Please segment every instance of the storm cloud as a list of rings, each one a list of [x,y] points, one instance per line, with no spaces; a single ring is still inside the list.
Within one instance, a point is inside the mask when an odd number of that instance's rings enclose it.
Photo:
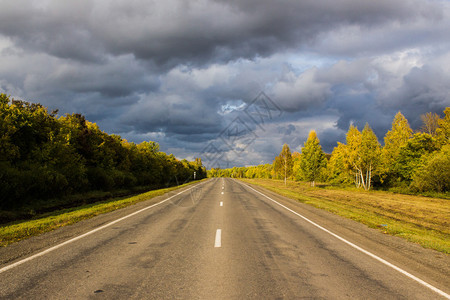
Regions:
[[[441,113],[450,102],[450,3],[446,1],[428,1],[416,0],[394,1],[309,0],[261,1],[252,0],[236,1],[94,1],[19,1],[0,1],[0,91],[16,98],[42,103],[52,109],[59,108],[60,114],[76,112],[84,114],[104,130],[135,142],[154,140],[160,143],[162,150],[189,159],[204,154],[209,144],[215,147],[233,164],[246,165],[270,162],[285,142],[298,152],[310,130],[315,129],[326,151],[331,152],[337,141],[342,141],[351,122],[361,128],[367,121],[382,141],[396,111],[402,110],[414,128],[420,127],[420,115],[427,112]],[[247,146],[236,149],[223,143],[220,133],[238,118],[244,120],[256,138]],[[244,111],[263,91],[281,112],[261,125],[252,123]]]

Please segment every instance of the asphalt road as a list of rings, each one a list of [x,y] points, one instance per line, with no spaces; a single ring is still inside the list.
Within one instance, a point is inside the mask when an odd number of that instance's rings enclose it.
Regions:
[[[446,299],[439,291],[448,294],[450,285],[449,275],[450,265],[448,256],[383,234],[356,223],[277,195],[257,187],[250,187],[232,179],[215,178],[195,186],[178,195],[174,193],[86,221],[0,249],[0,298],[7,299],[228,299]],[[397,266],[397,270],[377,258]],[[158,201],[166,202],[151,206]],[[126,217],[112,224],[115,220]]]

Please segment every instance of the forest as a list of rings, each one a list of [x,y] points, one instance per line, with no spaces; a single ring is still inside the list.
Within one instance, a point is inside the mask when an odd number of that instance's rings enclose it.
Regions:
[[[0,95],[0,208],[5,210],[23,206],[33,201],[64,197],[70,194],[85,193],[91,191],[110,191],[116,189],[129,189],[137,187],[153,189],[186,182],[194,179],[194,171],[197,179],[206,178],[206,171],[199,157],[195,161],[179,160],[173,155],[160,152],[157,142],[147,141],[137,144],[129,142],[117,135],[110,135],[100,130],[96,124],[88,121],[81,114],[68,114],[57,117],[57,111],[50,112],[42,105],[13,99],[4,94]]]
[[[320,145],[320,141],[315,131],[311,131],[300,152],[291,152],[288,145],[284,144],[280,153],[274,160],[272,164],[244,167],[236,167],[228,169],[211,169],[208,175],[212,177],[259,178],[270,178],[287,180],[306,181],[313,186],[318,182],[346,186],[352,185],[365,190],[376,189],[390,190],[395,192],[418,193],[450,193],[450,106],[444,110],[444,117],[431,113],[427,113],[421,116],[423,126],[415,132],[411,128],[406,118],[399,111],[394,117],[391,128],[384,137],[383,147],[368,124],[360,131],[355,125],[350,125],[345,143],[338,142],[331,154],[324,153]]]

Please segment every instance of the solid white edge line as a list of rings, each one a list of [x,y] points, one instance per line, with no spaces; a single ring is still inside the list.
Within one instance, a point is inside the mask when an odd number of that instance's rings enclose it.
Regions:
[[[215,242],[214,247],[219,248],[217,247],[221,247],[221,229],[217,229],[216,232],[215,238]]]
[[[4,272],[36,258],[44,255],[66,245],[73,242],[83,238],[96,232],[106,228],[119,222],[142,212],[149,209],[161,204],[199,185],[199,184],[203,184],[207,182],[206,180],[205,182],[196,184],[195,186],[191,187],[180,192],[164,200],[130,214],[97,228],[57,245],[38,253],[9,265],[4,267],[0,269],[0,274]]]
[[[387,261],[368,251],[360,247],[345,239],[323,227],[291,209],[276,201],[248,185],[241,182],[237,181],[238,182],[263,196],[282,207],[296,215],[318,228],[326,232],[345,243],[352,247],[369,256],[388,266],[415,281],[430,289],[444,297],[450,300],[450,295],[439,289],[424,281],[419,278],[396,266]]]

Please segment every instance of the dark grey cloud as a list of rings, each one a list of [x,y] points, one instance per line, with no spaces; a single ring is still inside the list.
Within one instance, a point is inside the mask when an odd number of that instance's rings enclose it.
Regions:
[[[127,113],[123,114],[121,118],[121,122],[133,127],[135,132],[151,132],[164,131],[168,135],[186,135],[186,139],[193,139],[201,134],[216,134],[222,129],[222,118],[218,118],[217,111],[217,103],[209,103],[197,101],[188,101],[184,98],[178,98],[178,96],[158,98],[149,99],[147,98],[142,99],[130,108]]]
[[[188,1],[174,0],[149,2],[142,0],[127,2],[105,1],[0,1],[0,91],[19,98],[44,104],[63,113],[79,112],[108,132],[117,133],[134,142],[150,139],[160,142],[162,151],[171,151],[181,157],[192,157],[198,154],[211,142],[221,147],[219,135],[262,90],[283,110],[282,114],[266,122],[263,127],[250,124],[258,138],[238,154],[232,149],[223,150],[236,164],[245,165],[271,161],[285,142],[298,152],[311,129],[316,130],[326,151],[330,153],[337,141],[342,141],[350,123],[362,128],[367,121],[381,140],[396,113],[401,109],[414,128],[420,127],[420,115],[429,111],[439,113],[450,104],[450,73],[446,67],[450,64],[450,5],[448,1],[433,1],[411,0],[401,1],[303,0]]]
[[[3,1],[0,16],[0,33],[13,39],[18,46],[31,51],[40,51],[61,58],[94,62],[103,60],[105,54],[116,55],[131,54],[140,59],[153,61],[158,64],[204,64],[213,61],[224,62],[241,58],[253,58],[257,56],[269,56],[277,51],[316,42],[317,36],[349,25],[354,25],[364,29],[395,22],[405,22],[418,19],[436,19],[443,18],[439,3],[427,2],[415,0],[394,2],[385,0],[374,3],[343,0],[335,1],[331,4],[327,1],[198,1],[172,1],[136,1],[127,3],[104,1],[78,1],[69,3],[58,1]]]

